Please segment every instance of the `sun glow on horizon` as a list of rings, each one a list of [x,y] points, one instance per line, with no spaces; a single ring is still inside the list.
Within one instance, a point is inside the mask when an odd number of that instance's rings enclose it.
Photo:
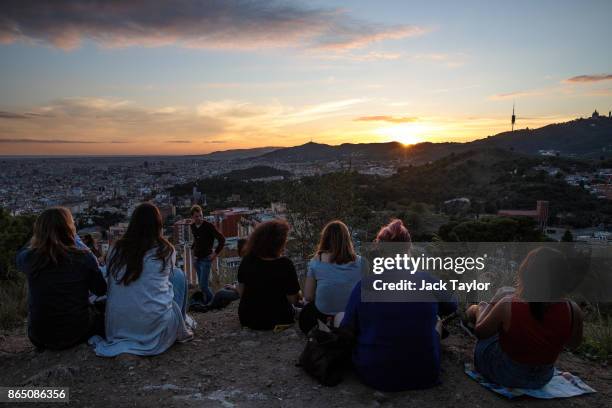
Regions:
[[[436,129],[434,126],[422,123],[405,123],[396,125],[383,127],[374,130],[376,134],[401,143],[406,146],[421,143],[428,140],[427,135]]]

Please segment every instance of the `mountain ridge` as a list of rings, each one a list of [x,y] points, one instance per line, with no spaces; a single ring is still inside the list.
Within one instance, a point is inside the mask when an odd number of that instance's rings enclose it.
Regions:
[[[290,147],[244,149],[216,152],[201,156],[207,158],[214,157],[224,159],[223,153],[228,157],[234,152],[239,152],[238,156],[242,156],[251,160],[267,162],[295,162],[349,160],[364,160],[380,161],[401,159],[410,163],[418,164],[436,160],[452,153],[460,153],[468,150],[484,148],[501,148],[535,156],[544,150],[563,156],[592,159],[608,155],[612,152],[612,118],[601,116],[585,119],[581,118],[566,122],[549,124],[535,129],[518,129],[511,132],[505,132],[468,142],[424,142],[412,145],[404,145],[396,141],[369,143],[343,143],[339,145],[312,142]],[[271,149],[264,152],[260,149]]]

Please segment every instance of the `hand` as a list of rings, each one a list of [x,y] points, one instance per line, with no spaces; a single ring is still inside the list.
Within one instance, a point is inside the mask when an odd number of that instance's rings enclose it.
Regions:
[[[210,261],[214,261],[217,258],[218,254],[214,253],[212,253],[212,254],[208,256],[208,260]]]
[[[498,289],[496,293],[491,300],[490,303],[496,303],[503,299],[505,297],[509,296],[513,296],[516,291],[516,289],[512,287],[502,287]]]

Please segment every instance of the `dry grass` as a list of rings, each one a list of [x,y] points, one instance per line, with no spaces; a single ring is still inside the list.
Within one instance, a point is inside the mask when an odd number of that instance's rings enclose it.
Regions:
[[[21,279],[17,279],[9,281],[6,280],[0,281],[0,330],[8,330],[22,324],[27,315],[27,293],[25,280]]]
[[[584,331],[583,342],[579,349],[579,352],[590,359],[607,362],[612,359],[612,316],[597,314],[597,316],[584,322]]]

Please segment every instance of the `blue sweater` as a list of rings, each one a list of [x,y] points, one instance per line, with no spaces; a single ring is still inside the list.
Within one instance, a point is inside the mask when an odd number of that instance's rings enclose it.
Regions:
[[[357,343],[353,353],[353,363],[358,376],[365,384],[382,391],[399,391],[430,387],[439,383],[440,361],[440,338],[435,328],[439,315],[449,315],[457,309],[457,303],[450,293],[444,292],[439,295],[440,302],[361,302],[361,281],[352,290],[341,326],[350,328],[356,333]],[[429,275],[419,272],[411,277],[418,282],[422,279],[433,280]]]

